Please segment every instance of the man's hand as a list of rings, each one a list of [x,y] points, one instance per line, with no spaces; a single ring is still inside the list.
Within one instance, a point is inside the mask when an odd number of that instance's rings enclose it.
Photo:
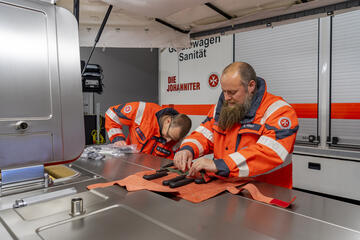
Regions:
[[[126,142],[127,141],[121,140],[114,143],[115,146],[126,146],[127,145]]]
[[[213,160],[206,158],[200,158],[194,162],[191,167],[189,171],[189,176],[195,176],[199,171],[204,170],[211,172],[217,172],[217,169],[215,164]]]
[[[184,149],[186,150],[182,150],[176,153],[174,157],[174,166],[180,170],[184,172],[186,170],[186,166],[189,170],[190,169],[193,158],[193,157],[192,153],[188,150]]]

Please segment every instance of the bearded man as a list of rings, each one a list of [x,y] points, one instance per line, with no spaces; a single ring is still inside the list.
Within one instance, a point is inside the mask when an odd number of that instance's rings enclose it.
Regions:
[[[265,80],[256,76],[254,69],[246,62],[234,62],[224,69],[221,78],[221,84],[222,92],[216,105],[212,107],[207,117],[198,128],[183,141],[179,151],[175,154],[174,163],[177,168],[184,171],[189,169],[189,175],[194,177],[199,171],[204,170],[220,178],[253,178],[260,181],[292,189],[292,167],[291,158],[298,128],[298,120],[294,109],[280,97],[267,93]],[[202,156],[214,153],[214,158],[210,159]]]

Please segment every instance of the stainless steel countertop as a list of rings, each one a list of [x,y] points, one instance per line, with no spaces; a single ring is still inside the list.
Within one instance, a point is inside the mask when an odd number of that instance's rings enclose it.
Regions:
[[[198,204],[194,204],[184,200],[176,200],[165,195],[147,191],[127,192],[123,187],[115,186],[87,191],[86,186],[92,183],[117,180],[139,171],[151,169],[157,169],[170,161],[144,154],[131,154],[121,157],[108,157],[104,160],[97,161],[85,159],[79,159],[71,165],[76,168],[98,177],[50,189],[48,191],[73,187],[77,187],[77,194],[34,204],[18,209],[3,209],[0,213],[0,232],[2,237],[5,228],[9,233],[7,237],[25,239],[160,239],[302,239],[360,239],[360,210],[359,206],[301,192],[282,188],[263,183],[256,183],[260,190],[267,195],[284,200],[289,200],[294,196],[298,197],[290,209],[284,209],[254,201],[247,194],[239,195],[224,193]],[[69,215],[71,197],[83,197],[86,211],[84,215],[74,218]],[[10,197],[0,198],[1,203],[4,204]],[[11,196],[12,201],[17,196]]]

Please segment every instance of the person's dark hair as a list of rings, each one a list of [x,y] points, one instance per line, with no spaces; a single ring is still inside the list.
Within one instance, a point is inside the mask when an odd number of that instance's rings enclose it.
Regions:
[[[179,114],[172,117],[172,119],[171,126],[177,127],[181,127],[181,131],[180,136],[181,139],[185,137],[188,133],[190,130],[192,125],[192,121],[191,120],[187,115],[183,114]]]
[[[242,83],[244,87],[247,87],[250,81],[253,80],[255,81],[257,87],[258,85],[255,69],[254,71],[253,67],[251,65],[245,62],[236,62],[229,64],[223,71],[223,75],[227,73],[227,72],[234,71],[235,69],[240,76],[242,80]]]

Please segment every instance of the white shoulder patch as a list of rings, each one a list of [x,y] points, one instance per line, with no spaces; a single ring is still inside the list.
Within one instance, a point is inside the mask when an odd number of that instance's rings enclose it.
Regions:
[[[291,127],[291,120],[289,118],[285,117],[281,117],[278,122],[279,127],[282,129],[290,129]]]
[[[132,110],[132,106],[130,105],[126,105],[124,108],[124,112],[126,113],[130,113]]]

